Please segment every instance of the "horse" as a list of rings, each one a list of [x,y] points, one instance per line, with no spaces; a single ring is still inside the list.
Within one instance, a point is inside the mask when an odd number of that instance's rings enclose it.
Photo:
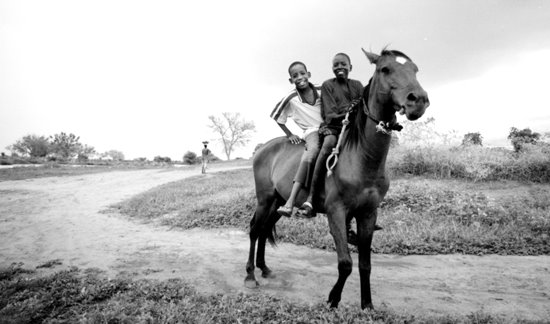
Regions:
[[[363,93],[363,101],[356,110],[347,130],[343,131],[342,146],[338,149],[337,161],[325,176],[324,191],[319,196],[319,201],[314,202],[317,212],[326,213],[338,260],[338,279],[330,291],[327,302],[332,307],[338,306],[345,283],[352,270],[352,260],[348,246],[347,225],[354,218],[356,222],[361,299],[361,309],[373,308],[370,285],[371,263],[371,246],[377,218],[377,209],[388,190],[390,182],[385,170],[386,158],[389,150],[392,130],[400,130],[401,126],[397,122],[396,114],[405,115],[408,120],[417,120],[422,116],[429,105],[428,95],[416,78],[417,66],[408,56],[399,51],[384,48],[379,55],[362,50],[371,64],[375,64],[375,71]],[[264,278],[274,277],[272,270],[265,264],[265,250],[266,240],[275,245],[275,225],[280,217],[276,211],[288,198],[292,184],[304,147],[292,144],[284,137],[273,139],[262,146],[256,153],[253,160],[253,169],[257,202],[257,206],[250,223],[250,247],[246,271],[245,286],[251,288],[259,286],[254,274],[254,262],[255,248],[257,243],[256,265],[261,271]],[[296,203],[299,207],[308,195],[303,189],[297,196]]]

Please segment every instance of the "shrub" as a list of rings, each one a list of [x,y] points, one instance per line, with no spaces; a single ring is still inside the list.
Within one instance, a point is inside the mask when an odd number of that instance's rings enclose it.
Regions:
[[[188,151],[184,154],[183,159],[183,163],[186,164],[195,164],[199,163],[199,161],[196,153],[189,151]]]
[[[505,149],[485,148],[475,145],[457,147],[453,148],[445,147],[422,147],[418,146],[411,148],[399,147],[390,151],[387,164],[388,168],[394,176],[407,174],[429,176],[437,178],[459,178],[477,181],[500,180],[507,180],[528,181],[544,183],[550,182],[550,149],[542,143],[536,145],[524,144],[522,151],[517,153]]]

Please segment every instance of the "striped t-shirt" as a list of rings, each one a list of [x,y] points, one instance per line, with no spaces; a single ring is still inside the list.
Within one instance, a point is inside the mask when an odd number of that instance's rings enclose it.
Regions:
[[[311,133],[318,130],[320,125],[323,121],[321,114],[321,105],[320,86],[317,86],[310,83],[309,85],[314,91],[314,104],[312,105],[303,101],[296,89],[292,91],[279,102],[271,113],[271,117],[278,123],[282,124],[286,124],[288,118],[291,118],[304,132],[302,136],[304,138]]]

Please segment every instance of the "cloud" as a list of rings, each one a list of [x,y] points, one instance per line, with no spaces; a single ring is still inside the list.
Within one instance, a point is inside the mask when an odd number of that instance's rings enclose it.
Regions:
[[[508,64],[494,67],[477,78],[450,83],[434,89],[429,89],[431,105],[426,115],[436,118],[436,123],[440,129],[445,130],[455,129],[461,133],[474,132],[480,132],[485,138],[504,138],[508,135],[510,127],[525,128],[529,127],[536,131],[545,131],[536,127],[548,127],[550,120],[548,113],[548,86],[547,77],[550,73],[550,49],[521,53],[516,60],[508,60]]]

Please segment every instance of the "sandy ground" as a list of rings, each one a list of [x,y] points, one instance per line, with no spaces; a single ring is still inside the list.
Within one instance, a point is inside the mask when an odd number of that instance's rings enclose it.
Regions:
[[[262,279],[257,271],[261,287],[252,290],[244,287],[245,267],[249,243],[247,234],[236,230],[200,230],[180,231],[149,224],[142,224],[120,215],[100,213],[109,205],[161,184],[199,174],[197,169],[177,169],[173,170],[146,170],[113,172],[76,176],[0,182],[0,267],[5,267],[14,262],[23,262],[25,267],[33,267],[58,258],[63,264],[53,270],[75,266],[82,268],[98,268],[105,271],[108,276],[130,276],[134,278],[184,278],[193,282],[198,289],[208,292],[268,294],[306,303],[324,302],[337,276],[336,253],[281,243],[275,249],[267,247],[267,263],[278,276],[274,279]],[[550,320],[550,257],[440,255],[436,256],[412,256],[374,255],[372,279],[374,307],[387,306],[401,312],[416,314],[468,314],[479,311],[518,318]],[[345,287],[342,304],[359,304],[359,280],[356,255],[354,255],[354,270]]]

